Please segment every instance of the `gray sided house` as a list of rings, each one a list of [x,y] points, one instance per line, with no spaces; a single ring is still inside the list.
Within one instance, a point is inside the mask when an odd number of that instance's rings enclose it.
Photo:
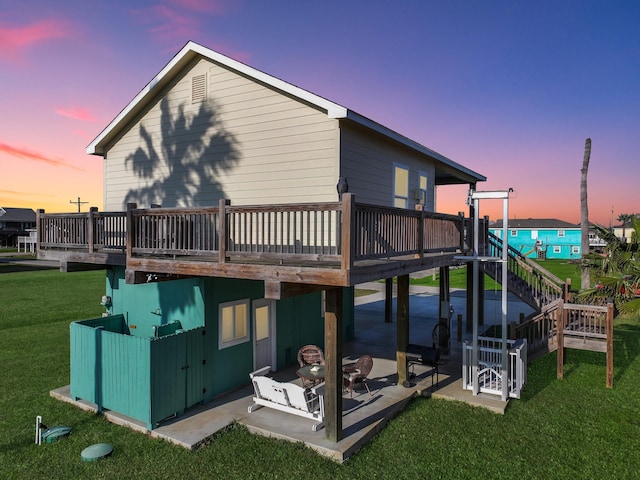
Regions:
[[[408,276],[411,272],[457,264],[455,256],[468,251],[465,235],[467,218],[435,213],[435,186],[454,184],[474,186],[485,177],[353,111],[195,43],[188,43],[87,147],[87,153],[104,157],[105,213],[93,209],[87,214],[48,214],[38,211],[39,258],[60,259],[62,270],[106,268],[105,317],[71,324],[71,395],[144,421],[151,430],[163,419],[249,382],[248,373],[267,364],[276,370],[294,364],[298,348],[310,342],[322,346],[327,357],[327,436],[337,441],[341,434],[341,373],[338,369],[342,341],[353,338],[353,287],[361,282],[398,277],[408,300]],[[336,186],[340,177],[346,177],[349,191],[339,198]],[[398,361],[400,381],[406,377],[406,362]],[[397,328],[409,330],[404,317]]]
[[[33,209],[24,208],[0,207],[0,245],[5,246],[17,246],[18,236],[23,236],[27,234],[27,230],[35,228],[36,222],[36,214]]]

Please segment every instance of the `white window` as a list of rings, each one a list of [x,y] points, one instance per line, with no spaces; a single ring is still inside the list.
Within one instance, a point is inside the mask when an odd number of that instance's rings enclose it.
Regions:
[[[578,246],[572,246],[571,249],[571,253],[574,254],[580,254],[580,247]]]
[[[553,246],[553,252],[557,254],[561,253],[561,246]]]
[[[219,349],[221,349],[249,341],[249,299],[220,304],[219,309]]]
[[[401,165],[395,164],[394,167],[394,199],[393,203],[394,207],[404,208],[408,208],[409,192],[409,170]]]
[[[514,237],[518,235],[518,230],[514,229],[510,230],[510,234],[513,238]]]
[[[426,205],[427,193],[427,177],[424,173],[420,173],[419,178],[419,185],[418,194],[416,199],[416,203],[422,205]]]
[[[531,230],[531,239],[536,240],[538,239],[538,230]]]
[[[558,237],[565,237],[565,231],[563,228],[562,230],[558,230]]]

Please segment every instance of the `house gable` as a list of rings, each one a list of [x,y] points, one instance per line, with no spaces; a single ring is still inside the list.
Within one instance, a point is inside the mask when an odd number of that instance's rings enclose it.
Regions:
[[[106,210],[121,209],[130,201],[143,206],[159,204],[165,207],[215,205],[220,198],[228,198],[235,204],[292,203],[335,200],[335,184],[337,176],[338,124],[323,112],[205,58],[197,58],[175,77],[158,96],[107,149],[105,165],[105,206]],[[194,90],[200,95],[204,89],[204,97],[194,99]]]
[[[355,164],[341,166],[340,161],[350,157],[340,154],[340,134],[356,127],[390,147],[385,158],[411,156],[410,164],[421,163],[418,170],[431,180],[431,185],[475,183],[486,178],[415,142],[351,110],[190,41],[123,110],[87,148],[87,153],[105,156],[105,206],[107,210],[123,208],[126,203],[134,202],[140,205],[187,206],[213,204],[220,198],[229,198],[236,204],[332,201],[336,199],[335,185],[338,176],[357,171]],[[375,164],[371,171],[381,170],[383,177],[375,179],[373,185],[386,182],[385,189],[389,189],[389,172]],[[362,178],[349,190],[367,199],[373,187],[358,189],[357,184],[365,185]],[[432,191],[427,197],[433,199]]]

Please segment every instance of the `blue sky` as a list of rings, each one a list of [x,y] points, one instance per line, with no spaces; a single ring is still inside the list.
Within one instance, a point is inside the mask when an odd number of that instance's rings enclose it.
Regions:
[[[593,147],[589,175],[590,218],[606,225],[621,213],[640,212],[637,138],[640,130],[640,2],[630,1],[375,1],[245,1],[241,0],[69,1],[26,0],[21,2],[0,0],[0,101],[4,108],[0,120],[0,205],[45,208],[49,211],[74,211],[69,201],[78,197],[102,207],[102,159],[85,155],[84,148],[188,40],[193,40],[365,115],[488,177],[481,190],[515,188],[509,215],[518,218],[539,217],[579,222],[579,183],[585,137],[592,137]],[[452,212],[465,209],[465,188],[440,188],[438,210]],[[501,217],[501,205],[481,206],[481,213]]]

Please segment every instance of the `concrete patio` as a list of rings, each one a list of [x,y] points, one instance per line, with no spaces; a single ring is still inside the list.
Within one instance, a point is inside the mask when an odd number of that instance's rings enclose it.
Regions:
[[[409,389],[397,384],[395,356],[396,344],[396,323],[384,323],[384,283],[374,283],[360,286],[381,292],[356,298],[356,311],[355,340],[343,346],[343,363],[349,363],[366,353],[374,356],[374,365],[368,381],[371,396],[364,387],[356,389],[352,399],[347,392],[343,397],[343,438],[338,444],[328,440],[324,429],[312,432],[313,421],[268,408],[261,408],[249,414],[247,409],[252,403],[253,390],[250,385],[221,397],[212,402],[189,409],[184,415],[164,422],[157,428],[149,432],[143,423],[111,411],[102,412],[109,421],[191,449],[196,448],[217,432],[235,422],[245,425],[250,432],[266,436],[304,443],[321,454],[340,462],[345,461],[366,443],[417,395],[422,395],[461,401],[504,413],[507,403],[494,396],[486,395],[473,396],[470,392],[462,389],[460,363],[462,343],[457,341],[457,324],[452,320],[451,353],[443,357],[439,366],[439,383],[432,387],[432,368],[418,365],[414,368],[416,376]],[[431,332],[438,319],[438,300],[437,289],[412,286],[410,300],[410,343],[431,345]],[[87,410],[95,411],[95,404],[72,400],[68,386],[51,391],[52,396]],[[296,375],[296,367],[291,367],[275,373],[274,377],[281,381],[301,382]],[[451,302],[456,312],[463,312],[465,307],[465,291],[452,292]],[[528,312],[528,307],[511,297],[509,318],[516,320],[520,311]],[[496,320],[484,324],[499,323],[500,319],[492,313],[494,300],[488,299],[485,304],[488,319]],[[470,339],[470,334],[463,332],[462,339]]]

